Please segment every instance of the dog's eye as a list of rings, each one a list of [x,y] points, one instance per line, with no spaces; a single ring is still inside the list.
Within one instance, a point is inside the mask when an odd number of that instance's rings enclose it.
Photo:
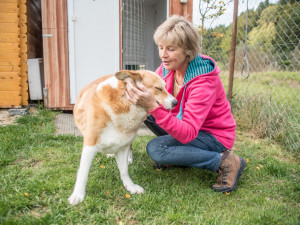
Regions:
[[[156,87],[155,88],[161,92],[162,92],[162,88]]]

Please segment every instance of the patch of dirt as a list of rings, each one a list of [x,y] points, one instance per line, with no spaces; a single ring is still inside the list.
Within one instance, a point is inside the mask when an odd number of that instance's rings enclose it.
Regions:
[[[6,126],[12,124],[20,117],[21,117],[21,115],[17,115],[11,116],[10,115],[8,111],[8,109],[0,109],[0,126]],[[37,114],[38,110],[37,107],[33,106],[30,106],[28,112],[29,114],[33,115]]]
[[[1,109],[0,112],[0,126],[5,126],[9,125],[13,123],[20,117],[19,115],[11,116],[10,115],[7,109]]]
[[[28,112],[30,115],[34,115],[38,113],[38,108],[35,106],[30,106]]]
[[[27,214],[36,218],[39,219],[44,216],[48,213],[52,212],[51,211],[48,207],[38,207],[31,209],[32,210],[27,213]],[[23,215],[25,214],[26,215],[24,212]]]

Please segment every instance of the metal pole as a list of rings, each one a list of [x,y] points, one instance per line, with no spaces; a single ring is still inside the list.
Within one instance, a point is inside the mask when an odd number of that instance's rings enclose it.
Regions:
[[[238,16],[237,18],[238,12],[238,0],[234,0],[234,4],[233,23],[232,30],[231,49],[230,56],[229,71],[229,75],[228,94],[228,99],[231,104],[232,98],[233,81],[234,75],[234,70],[235,58],[236,42],[237,28],[237,24]]]

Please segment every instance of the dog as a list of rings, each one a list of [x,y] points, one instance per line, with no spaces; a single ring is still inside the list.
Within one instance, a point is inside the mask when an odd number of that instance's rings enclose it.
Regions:
[[[82,89],[74,107],[74,117],[76,125],[83,135],[83,147],[80,161],[80,165],[78,170],[74,190],[68,201],[70,205],[75,205],[83,201],[88,177],[89,170],[96,153],[101,152],[105,154],[114,154],[120,173],[121,179],[126,190],[133,194],[139,194],[145,192],[142,187],[133,183],[128,174],[128,164],[132,163],[132,157],[130,147],[136,136],[138,130],[148,114],[147,110],[130,102],[126,95],[126,82],[141,83],[154,95],[157,102],[169,110],[173,108],[177,105],[177,101],[165,88],[166,84],[160,76],[151,71],[143,70],[136,71],[122,70],[115,74],[102,77],[98,79]]]

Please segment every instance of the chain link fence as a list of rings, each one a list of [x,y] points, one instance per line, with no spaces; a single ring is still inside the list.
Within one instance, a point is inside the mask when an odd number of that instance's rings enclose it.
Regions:
[[[299,152],[300,146],[300,44],[300,2],[295,0],[267,0],[263,1],[251,0],[239,0],[239,11],[237,29],[237,34],[235,68],[233,86],[233,97],[232,106],[237,122],[240,127],[250,129],[262,138],[268,137],[285,145],[287,150],[295,151]],[[226,89],[228,84],[228,75],[231,41],[233,13],[233,1],[225,2],[222,15],[217,17],[205,18],[204,29],[199,26],[202,37],[202,53],[210,56],[216,60],[221,68],[222,72],[221,76]]]

